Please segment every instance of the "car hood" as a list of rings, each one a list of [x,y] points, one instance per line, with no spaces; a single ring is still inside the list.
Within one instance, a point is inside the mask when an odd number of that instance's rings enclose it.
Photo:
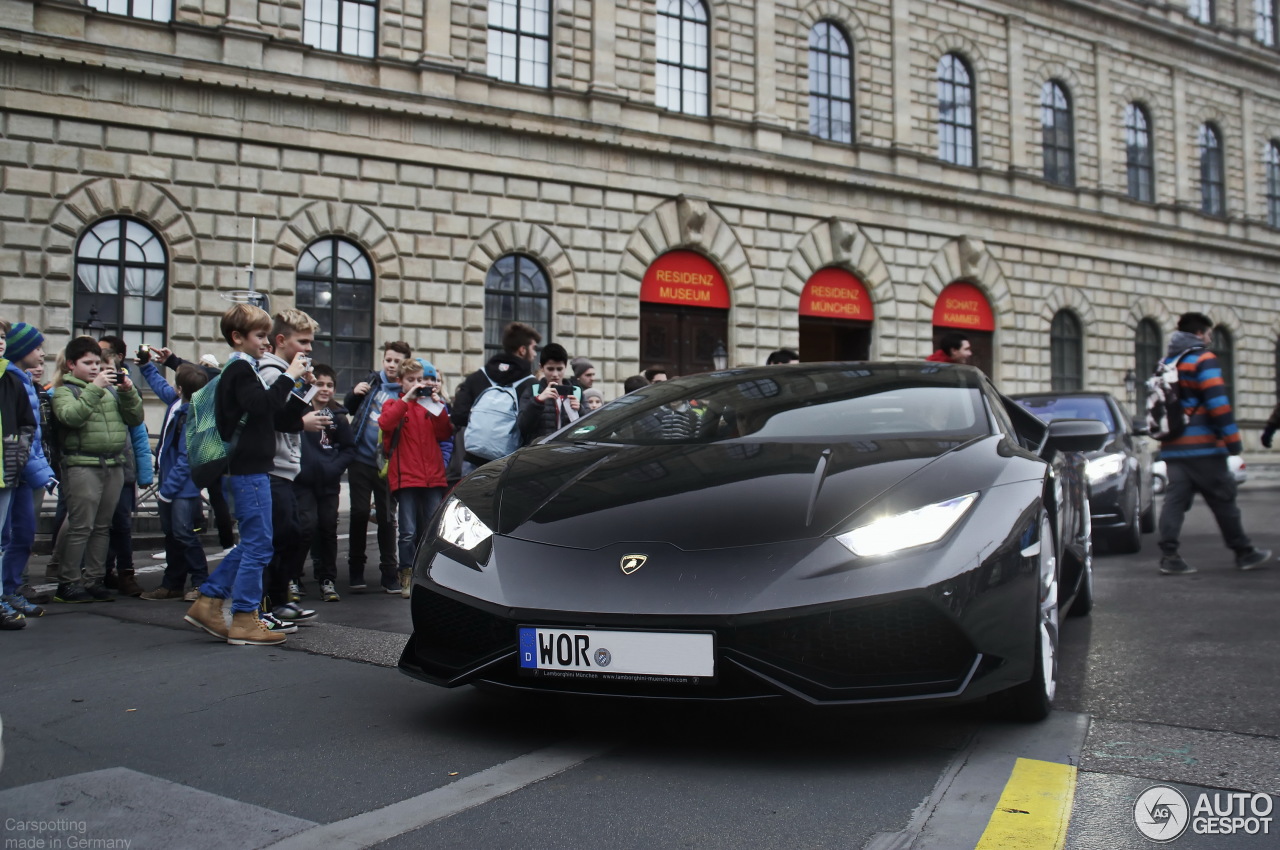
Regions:
[[[835,443],[742,442],[686,445],[634,446],[553,443],[528,447],[462,481],[455,493],[500,534],[533,542],[596,550],[623,540],[661,542],[686,550],[772,544],[838,533],[860,510],[877,501],[877,511],[909,510],[954,495],[983,489],[1001,481],[1024,479],[1043,471],[1008,461],[1017,451],[997,437],[958,443],[926,439],[869,440]]]

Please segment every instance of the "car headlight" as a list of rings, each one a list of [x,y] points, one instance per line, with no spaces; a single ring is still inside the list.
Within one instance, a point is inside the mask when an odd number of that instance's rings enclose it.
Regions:
[[[464,550],[471,550],[491,537],[492,531],[459,499],[452,497],[445,506],[437,533],[438,537],[448,543]]]
[[[855,555],[866,557],[877,556],[933,543],[942,538],[967,513],[979,494],[971,493],[910,511],[878,519],[835,537]]]
[[[1126,462],[1126,455],[1119,453],[1100,456],[1086,462],[1086,476],[1091,483],[1115,476],[1123,472]]]

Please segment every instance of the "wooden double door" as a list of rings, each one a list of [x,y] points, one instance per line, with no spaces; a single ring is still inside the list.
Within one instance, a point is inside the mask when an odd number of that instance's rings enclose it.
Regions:
[[[675,307],[642,303],[640,318],[640,370],[657,367],[667,369],[670,378],[714,370],[713,355],[718,344],[728,350],[728,311],[722,309],[687,307]]]

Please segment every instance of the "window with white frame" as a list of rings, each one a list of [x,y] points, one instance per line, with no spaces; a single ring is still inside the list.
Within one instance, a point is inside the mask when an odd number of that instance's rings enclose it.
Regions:
[[[303,30],[303,42],[319,49],[369,58],[376,56],[376,43],[378,6],[374,0],[305,0]]]
[[[502,352],[502,332],[508,324],[517,321],[529,325],[539,332],[544,344],[551,342],[551,289],[547,273],[534,258],[523,254],[516,253],[502,256],[490,267],[485,280],[485,308],[484,317],[486,358]]]
[[[488,20],[488,74],[503,81],[544,88],[549,86],[550,44],[550,25],[551,17],[549,0],[490,0]]]
[[[975,166],[974,132],[974,90],[972,73],[966,62],[958,54],[948,53],[941,58],[937,70],[939,156],[944,162],[965,166]]]
[[[833,141],[849,143],[853,141],[852,58],[849,41],[840,28],[830,21],[820,21],[811,29],[809,37],[809,88],[810,130],[813,135]]]
[[[1138,103],[1129,103],[1125,110],[1125,126],[1127,181],[1128,196],[1136,200],[1149,203],[1154,201],[1154,176],[1151,127],[1149,113]]]
[[[163,347],[166,337],[168,255],[161,238],[149,225],[130,217],[113,217],[99,221],[82,234],[76,245],[73,302],[73,323],[77,333],[119,335],[132,347],[140,342]]]
[[[87,5],[99,11],[160,22],[168,22],[172,20],[173,14],[173,0],[87,0]]]
[[[367,254],[355,243],[341,237],[327,236],[310,243],[299,257],[296,275],[296,306],[316,320],[320,327],[314,339],[313,360],[333,367],[337,375],[336,386],[341,390],[349,389],[364,379],[374,358],[374,329],[375,285],[372,264]]]
[[[656,43],[657,60],[656,77],[656,104],[661,108],[701,116],[709,115],[709,17],[705,6],[697,0],[658,0]]]

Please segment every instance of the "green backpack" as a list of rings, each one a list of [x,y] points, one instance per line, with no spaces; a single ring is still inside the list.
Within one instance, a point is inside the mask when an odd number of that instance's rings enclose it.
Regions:
[[[216,485],[227,470],[230,458],[235,449],[248,417],[247,413],[242,415],[230,440],[223,440],[216,423],[216,396],[221,373],[192,395],[185,425],[186,446],[192,482],[201,490]]]

